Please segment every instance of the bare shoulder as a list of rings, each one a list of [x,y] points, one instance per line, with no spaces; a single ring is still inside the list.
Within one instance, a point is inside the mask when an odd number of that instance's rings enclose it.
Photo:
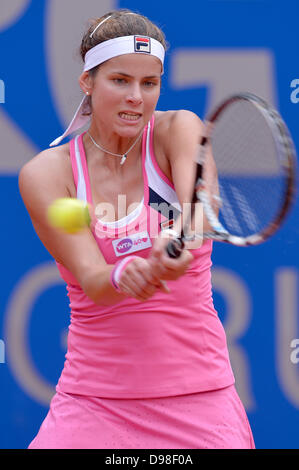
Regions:
[[[50,190],[55,187],[57,191],[67,192],[72,192],[72,180],[73,182],[71,163],[69,153],[69,144],[65,144],[61,146],[44,150],[35,156],[22,167],[19,173],[19,187],[22,194],[29,188],[33,190],[45,189]]]
[[[32,176],[36,175],[43,178],[43,175],[48,175],[50,171],[52,177],[56,172],[58,176],[63,169],[66,165],[67,158],[69,154],[66,148],[66,144],[62,146],[46,149],[42,151],[36,155],[30,160],[21,168],[20,175],[25,176]]]
[[[174,159],[184,157],[185,153],[189,151],[192,153],[189,149],[190,145],[195,141],[198,142],[199,137],[203,132],[203,126],[202,122],[196,114],[190,111],[181,109],[183,110],[155,111],[155,117],[154,140],[154,149],[157,162],[163,173],[167,176],[169,180],[173,182],[173,170],[172,165]]]
[[[178,130],[182,128],[183,130],[191,125],[195,128],[201,130],[203,127],[203,123],[196,113],[184,109],[179,110],[157,111],[156,110],[155,117],[157,128],[157,132],[163,134],[168,131],[173,129]]]
[[[188,147],[193,146],[199,142],[200,138],[204,133],[204,125],[200,118],[194,112],[183,109],[175,111],[159,111],[155,113],[155,142],[159,153],[165,156],[165,159],[171,167],[171,161],[177,155],[185,153],[179,149],[183,149],[188,150]]]
[[[186,142],[188,140],[193,141],[194,139],[198,140],[200,135],[201,137],[204,132],[204,125],[200,118],[192,111],[182,109],[180,110],[168,111],[162,112],[158,110],[155,114],[155,138],[157,147],[161,149],[168,155],[171,149],[173,149],[177,144]]]

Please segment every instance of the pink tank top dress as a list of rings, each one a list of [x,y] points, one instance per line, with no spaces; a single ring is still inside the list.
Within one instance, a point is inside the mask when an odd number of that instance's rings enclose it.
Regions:
[[[171,294],[158,291],[147,302],[140,302],[130,297],[111,306],[96,304],[87,297],[72,274],[61,265],[57,264],[62,277],[66,281],[71,311],[66,359],[48,414],[30,448],[252,448],[254,444],[245,411],[235,390],[234,378],[229,359],[224,329],[213,306],[211,282],[211,261],[212,241],[205,241],[201,247],[192,251],[194,258],[186,273],[177,281],[168,281]],[[145,129],[142,142],[142,157],[144,188],[144,198],[130,214],[114,223],[103,224],[99,219],[93,230],[94,237],[107,263],[111,265],[131,254],[147,258],[157,234],[181,210],[173,185],[161,171],[156,161],[153,146],[154,116]],[[78,198],[93,204],[82,133],[70,142],[70,154]]]

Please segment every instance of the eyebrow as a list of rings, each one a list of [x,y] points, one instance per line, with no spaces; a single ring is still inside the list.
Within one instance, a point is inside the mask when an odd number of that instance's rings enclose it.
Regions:
[[[121,75],[129,78],[133,78],[134,77],[130,75],[123,72],[117,71],[112,71],[111,74]],[[160,75],[156,74],[158,75],[154,75],[142,77],[143,78],[147,79],[160,78]]]

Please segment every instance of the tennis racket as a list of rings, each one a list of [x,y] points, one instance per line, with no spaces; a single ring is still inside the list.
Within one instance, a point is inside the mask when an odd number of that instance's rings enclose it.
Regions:
[[[293,200],[295,189],[295,151],[293,141],[281,116],[262,99],[254,94],[242,93],[231,96],[220,104],[207,119],[206,134],[200,142],[196,169],[195,186],[190,211],[181,231],[180,236],[170,241],[167,247],[168,255],[173,258],[179,257],[186,241],[190,239],[190,225],[194,216],[196,206],[200,202],[209,229],[199,234],[203,239],[211,239],[242,247],[260,244],[273,235],[282,224]],[[216,181],[212,186],[206,180],[208,156],[212,154],[216,165],[217,175]]]

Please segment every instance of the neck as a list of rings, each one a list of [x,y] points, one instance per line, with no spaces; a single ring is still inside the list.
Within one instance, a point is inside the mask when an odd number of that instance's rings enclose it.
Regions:
[[[104,133],[100,133],[95,126],[91,126],[87,133],[95,146],[104,152],[108,154],[115,154],[115,156],[119,155],[120,156],[129,154],[137,146],[140,139],[143,133],[144,128],[136,135],[132,137],[123,137],[116,134],[112,134],[109,136]]]
[[[138,135],[133,138],[123,138],[118,135],[118,139],[104,139],[105,144],[103,144],[99,137],[95,137],[95,134],[92,133],[92,129],[89,129],[84,137],[84,145],[89,155],[92,156],[103,165],[113,171],[119,173],[122,169],[136,164],[141,157],[142,139],[143,130]]]

